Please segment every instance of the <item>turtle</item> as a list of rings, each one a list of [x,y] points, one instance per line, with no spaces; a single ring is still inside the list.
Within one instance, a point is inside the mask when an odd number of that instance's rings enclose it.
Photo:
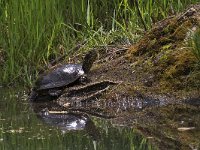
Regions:
[[[68,86],[73,85],[73,84],[78,82],[79,83],[85,81],[86,81],[86,76],[87,74],[90,70],[93,64],[97,57],[97,53],[96,50],[90,50],[85,56],[82,64],[63,64],[53,68],[39,76],[35,83],[35,86],[33,87],[30,95],[29,98],[32,101],[36,101],[41,98],[45,96],[48,96],[49,99],[57,97],[61,95],[63,90]]]

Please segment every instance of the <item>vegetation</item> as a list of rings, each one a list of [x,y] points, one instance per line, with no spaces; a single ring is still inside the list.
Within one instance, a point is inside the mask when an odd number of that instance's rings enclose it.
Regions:
[[[68,50],[81,41],[86,40],[87,42],[86,48],[101,44],[105,45],[119,39],[130,39],[133,41],[139,37],[135,35],[141,35],[143,30],[147,30],[152,27],[154,23],[166,17],[167,16],[178,12],[190,4],[198,2],[200,0],[165,0],[161,1],[157,0],[117,0],[113,1],[85,0],[73,0],[69,1],[63,0],[44,0],[40,1],[34,0],[30,1],[24,0],[0,0],[0,30],[1,34],[0,39],[0,83],[4,83],[7,84],[17,82],[15,81],[31,84],[31,83],[41,66],[45,66],[50,60],[55,58],[64,53],[75,53]]]
[[[195,33],[194,31],[194,33],[189,41],[189,46],[192,48],[193,52],[195,55],[199,62],[200,65],[200,31],[199,27]]]

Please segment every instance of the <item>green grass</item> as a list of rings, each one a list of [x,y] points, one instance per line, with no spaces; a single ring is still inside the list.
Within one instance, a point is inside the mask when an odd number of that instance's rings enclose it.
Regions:
[[[3,68],[3,73],[1,79],[5,82],[11,82],[20,79],[28,81],[32,80],[31,74],[35,73],[35,67],[40,64],[45,60],[46,60],[51,53],[54,53],[54,45],[58,45],[55,43],[59,43],[59,35],[62,31],[61,25],[63,22],[62,14],[64,10],[59,5],[64,5],[64,0],[62,4],[60,0],[58,5],[57,1],[53,1],[52,0],[50,4],[48,0],[38,1],[34,0],[32,1],[20,0],[1,1],[1,22],[4,23],[0,25],[1,31],[0,44],[3,48],[4,53],[6,58],[4,67]]]
[[[41,0],[43,1],[33,0],[29,1],[25,0],[0,0],[0,34],[1,32],[0,41],[0,83],[9,84],[19,82],[31,85],[32,81],[34,80],[38,70],[47,64],[51,58],[57,57],[63,53],[69,53],[68,50],[79,42],[86,39],[88,42],[85,49],[101,44],[107,44],[119,38],[126,38],[134,41],[138,36],[144,29],[149,30],[152,26],[152,24],[166,17],[170,14],[180,11],[188,5],[200,1],[198,0],[147,0],[138,0],[138,4],[134,1],[122,0],[106,1],[108,0],[73,0],[69,1],[63,0]],[[64,50],[60,48],[64,46]]]
[[[195,33],[194,31],[194,33],[189,41],[189,46],[191,47],[194,54],[197,59],[199,64],[200,64],[200,29],[199,27]]]

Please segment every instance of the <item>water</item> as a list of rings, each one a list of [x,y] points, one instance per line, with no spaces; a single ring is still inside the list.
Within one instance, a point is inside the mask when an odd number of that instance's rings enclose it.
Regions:
[[[50,118],[44,116],[42,117],[34,112],[33,107],[29,103],[26,96],[25,92],[19,89],[6,89],[0,88],[0,150],[55,150],[67,150],[65,149],[74,150],[82,150],[86,149],[89,150],[105,150],[107,149],[112,150],[149,149],[154,149],[149,145],[147,144],[147,140],[131,128],[125,127],[113,126],[109,121],[95,117],[87,116],[85,117],[88,119],[86,123],[81,126],[76,130],[66,127],[71,122],[66,123],[65,120],[71,117],[66,115],[61,115],[60,119],[54,117],[52,114]]]

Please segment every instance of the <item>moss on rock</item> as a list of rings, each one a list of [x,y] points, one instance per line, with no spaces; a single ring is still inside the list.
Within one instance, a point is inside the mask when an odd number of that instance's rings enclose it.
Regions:
[[[200,85],[196,85],[195,83],[199,83],[200,79],[200,75],[199,77],[196,76],[200,70],[197,66],[198,61],[195,57],[191,49],[188,47],[187,40],[188,33],[190,32],[193,27],[199,27],[200,21],[200,6],[197,5],[190,8],[183,13],[179,14],[180,15],[170,17],[162,21],[157,23],[153,29],[144,35],[144,37],[135,45],[131,46],[127,54],[132,62],[136,63],[134,57],[139,57],[140,62],[141,64],[139,69],[137,66],[132,69],[136,70],[140,70],[141,74],[145,74],[147,73],[150,75],[156,73],[155,87],[163,87],[158,89],[161,91],[169,90],[178,90],[191,89],[195,88],[199,89]],[[141,75],[140,77],[140,81],[144,76]],[[152,63],[154,65],[148,65]],[[196,86],[190,86],[194,84]]]

